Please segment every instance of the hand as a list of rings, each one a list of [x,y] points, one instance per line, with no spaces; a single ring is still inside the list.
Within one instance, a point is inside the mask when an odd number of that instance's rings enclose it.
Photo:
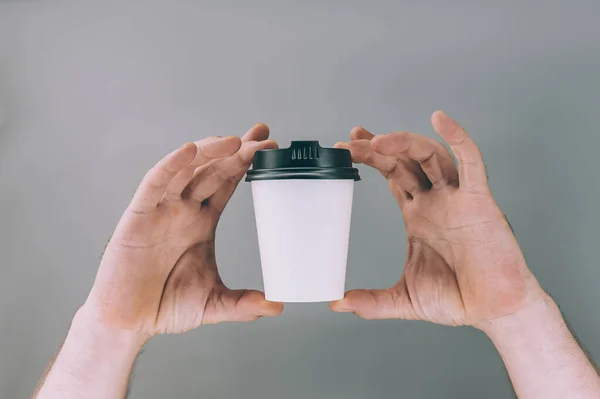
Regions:
[[[377,169],[387,178],[389,186],[403,214],[408,240],[408,254],[400,280],[392,288],[379,290],[354,290],[347,293],[344,299],[331,304],[333,311],[349,311],[367,319],[399,318],[424,320],[446,325],[472,325],[481,328],[486,322],[515,313],[540,299],[545,298],[545,294],[527,267],[519,246],[505,217],[492,197],[488,186],[485,166],[479,150],[462,127],[442,112],[437,110],[432,116],[432,124],[437,133],[448,143],[458,162],[458,170],[451,156],[442,143],[420,135],[404,132],[375,136],[360,127],[352,130],[350,143],[338,143],[337,147],[350,149],[355,163],[363,163]]]
[[[282,305],[266,301],[262,292],[250,290],[229,290],[219,277],[215,256],[215,230],[221,213],[252,161],[255,151],[277,147],[276,141],[268,140],[269,131],[267,126],[260,124],[255,126],[243,137],[206,138],[195,143],[188,143],[165,157],[147,173],[120,221],[106,249],[92,290],[83,308],[104,326],[151,336],[160,333],[180,333],[207,324],[229,321],[251,321],[263,316],[273,316],[282,313]]]

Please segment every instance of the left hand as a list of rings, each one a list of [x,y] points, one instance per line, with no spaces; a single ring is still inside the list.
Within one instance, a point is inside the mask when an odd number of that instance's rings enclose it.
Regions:
[[[349,291],[343,300],[331,304],[332,310],[353,312],[366,319],[398,318],[423,320],[446,325],[470,325],[483,329],[493,321],[516,313],[548,298],[527,266],[518,244],[505,217],[490,192],[485,166],[479,149],[461,126],[439,110],[432,115],[432,126],[449,145],[458,162],[458,169],[449,152],[440,142],[414,133],[399,132],[376,136],[361,128],[355,128],[351,134],[351,141],[336,145],[351,151],[354,162],[366,164],[378,170],[387,178],[389,187],[402,213],[407,235],[407,257],[401,279],[389,289]]]
[[[180,333],[207,324],[229,321],[251,321],[263,316],[273,316],[282,313],[282,304],[265,301],[263,292],[252,290],[232,290],[226,287],[219,276],[215,255],[215,230],[221,213],[250,165],[256,150],[277,148],[276,142],[268,140],[269,132],[267,125],[258,124],[242,137],[207,138],[193,143],[188,143],[165,157],[147,173],[120,221],[104,253],[93,288],[82,310],[105,327],[122,331],[129,331],[149,337],[159,333]]]

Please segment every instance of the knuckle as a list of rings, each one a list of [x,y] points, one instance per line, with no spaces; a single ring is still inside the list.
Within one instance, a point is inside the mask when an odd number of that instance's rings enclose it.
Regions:
[[[167,183],[160,183],[156,181],[155,180],[152,175],[147,175],[143,180],[143,182],[141,186],[141,190],[146,188],[154,191],[157,190],[162,190],[166,188],[167,187]]]
[[[437,159],[436,153],[434,149],[431,149],[431,151],[425,154],[424,155],[419,161],[421,164],[425,164],[435,162]]]
[[[390,171],[386,170],[380,170],[380,172],[385,179],[387,180],[391,180],[392,178],[392,173]]]
[[[218,170],[215,164],[208,164],[204,170],[204,171],[203,175],[206,176],[216,174],[218,173]]]
[[[398,161],[389,167],[383,167],[379,169],[380,173],[383,175],[386,180],[390,180],[399,172],[398,163],[400,161]]]

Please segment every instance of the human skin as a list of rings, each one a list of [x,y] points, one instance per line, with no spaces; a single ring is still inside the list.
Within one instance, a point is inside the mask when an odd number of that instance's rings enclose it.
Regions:
[[[339,142],[336,147],[350,149],[354,162],[368,165],[380,171],[386,179],[403,215],[408,241],[408,253],[401,279],[389,289],[360,289],[347,292],[343,300],[331,303],[332,311],[352,312],[366,319],[400,319],[423,320],[450,326],[468,325],[480,329],[490,337],[504,361],[519,398],[600,398],[600,380],[596,370],[570,332],[557,306],[540,286],[528,267],[511,228],[490,192],[485,166],[479,149],[461,126],[441,111],[432,114],[432,124],[435,130],[449,146],[457,161],[456,167],[451,155],[441,142],[414,133],[398,132],[376,136],[360,127],[351,130],[351,142]]]
[[[600,387],[597,373],[569,331],[555,304],[541,288],[527,267],[510,227],[490,194],[484,165],[478,149],[462,128],[443,113],[436,112],[431,119],[435,129],[450,146],[458,161],[458,169],[445,147],[429,138],[405,132],[375,137],[362,128],[353,129],[351,142],[337,145],[351,150],[354,161],[375,167],[385,176],[403,214],[407,231],[409,254],[402,279],[390,289],[349,291],[343,300],[331,304],[332,310],[353,312],[367,319],[390,318],[419,319],[447,325],[471,325],[483,331],[493,340],[504,361],[520,398],[598,398]],[[203,325],[227,321],[248,321],[281,313],[283,305],[266,301],[262,292],[251,290],[229,290],[219,278],[214,250],[215,230],[221,213],[258,149],[276,148],[277,144],[269,139],[266,125],[257,125],[242,137],[210,138],[187,144],[164,158],[145,177],[119,223],[102,259],[94,285],[87,300],[75,316],[65,343],[34,396],[38,398],[124,398],[135,358],[147,340],[159,333],[180,333]]]
[[[282,304],[265,301],[263,292],[252,290],[231,290],[225,286],[219,276],[215,254],[215,231],[220,215],[239,182],[249,167],[256,151],[277,147],[276,142],[268,139],[269,131],[266,125],[258,124],[242,137],[212,137],[186,144],[165,157],[147,173],[118,224],[102,258],[93,287],[85,303],[76,314],[65,342],[34,397],[41,398],[123,398],[126,394],[129,377],[136,356],[149,338],[162,333],[181,333],[208,324],[233,321],[252,321],[264,316],[274,316],[283,312]]]

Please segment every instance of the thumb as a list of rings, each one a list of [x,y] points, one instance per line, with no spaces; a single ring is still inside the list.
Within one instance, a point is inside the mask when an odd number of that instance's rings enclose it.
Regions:
[[[352,290],[347,292],[342,300],[331,302],[330,305],[331,310],[335,312],[352,312],[364,319],[370,320],[385,319],[413,319],[412,312],[412,307],[405,291],[396,287],[388,289],[364,290],[366,289]]]
[[[214,324],[224,322],[233,322],[252,321],[265,316],[275,316],[280,315],[283,311],[283,304],[266,300],[263,292],[255,290],[234,290],[226,289],[220,292],[214,292],[209,299],[205,310],[203,324]]]

